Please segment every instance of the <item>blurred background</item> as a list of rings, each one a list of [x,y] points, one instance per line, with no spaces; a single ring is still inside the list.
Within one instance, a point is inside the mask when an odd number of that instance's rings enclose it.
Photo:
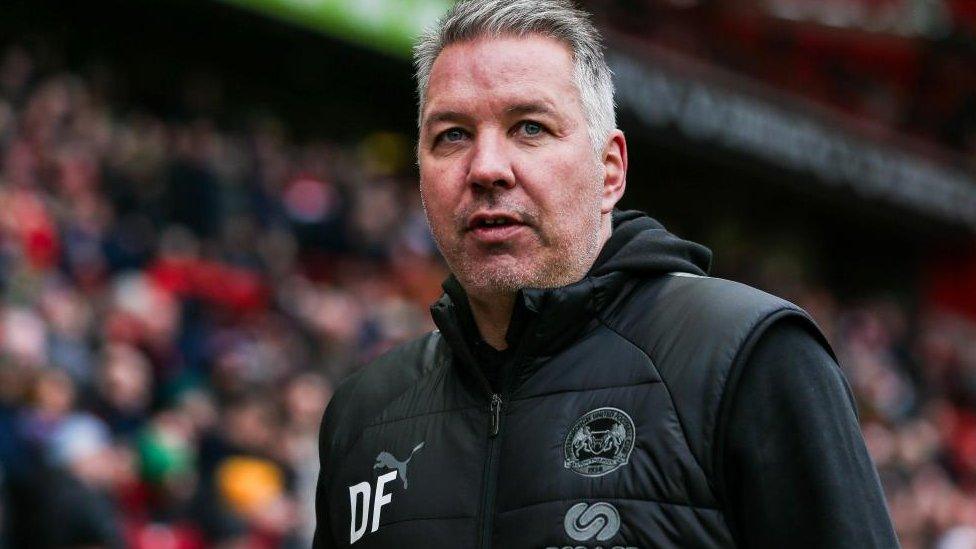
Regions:
[[[391,346],[433,328],[427,309],[447,272],[431,240],[419,201],[413,148],[416,106],[408,52],[412,37],[446,9],[450,0],[85,0],[7,0],[0,13],[0,547],[307,547],[312,539],[317,427],[333,388],[346,374]],[[629,137],[631,170],[624,207],[644,209],[681,236],[704,243],[715,251],[713,275],[744,281],[787,298],[810,311],[830,338],[857,398],[864,433],[904,547],[974,548],[976,539],[976,1],[963,0],[587,0],[606,37],[618,88],[619,122]]]

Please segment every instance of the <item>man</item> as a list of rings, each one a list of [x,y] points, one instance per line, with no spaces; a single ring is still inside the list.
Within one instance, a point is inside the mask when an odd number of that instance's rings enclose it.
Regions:
[[[357,372],[337,390],[324,416],[320,444],[321,470],[317,495],[316,547],[806,547],[897,547],[877,476],[861,438],[851,394],[824,339],[807,315],[790,303],[737,283],[705,277],[711,253],[700,245],[677,238],[644,214],[614,210],[624,191],[628,158],[625,136],[615,127],[612,85],[596,29],[566,0],[461,0],[415,48],[420,100],[418,153],[422,197],[433,234],[453,274],[432,311],[438,330],[398,348]]]

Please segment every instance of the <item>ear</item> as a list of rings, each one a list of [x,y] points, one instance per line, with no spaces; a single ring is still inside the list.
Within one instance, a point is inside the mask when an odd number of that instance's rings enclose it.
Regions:
[[[604,169],[604,176],[601,205],[601,214],[610,214],[617,202],[622,198],[626,185],[626,175],[628,162],[626,138],[621,130],[615,129],[611,134],[602,156],[602,162]]]

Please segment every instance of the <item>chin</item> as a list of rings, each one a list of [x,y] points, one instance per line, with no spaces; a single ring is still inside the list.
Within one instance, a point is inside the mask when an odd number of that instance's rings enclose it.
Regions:
[[[495,294],[513,293],[525,288],[551,288],[565,285],[579,280],[585,273],[588,267],[586,250],[582,250],[572,253],[547,253],[545,249],[519,250],[517,255],[510,253],[487,254],[455,249],[454,260],[448,260],[448,265],[468,293],[488,295]]]
[[[475,264],[462,273],[458,273],[459,278],[469,293],[483,293],[487,294],[500,293],[513,293],[523,288],[533,286],[533,277],[519,269],[492,268],[487,266],[480,268]]]
[[[494,294],[513,293],[525,288],[543,288],[559,286],[566,283],[564,273],[553,272],[552,265],[545,262],[537,264],[528,264],[523,260],[518,262],[513,257],[511,261],[485,261],[468,263],[459,271],[454,272],[469,293]]]

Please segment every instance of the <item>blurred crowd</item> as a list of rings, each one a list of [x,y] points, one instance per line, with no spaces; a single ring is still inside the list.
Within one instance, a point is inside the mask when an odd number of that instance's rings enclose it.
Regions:
[[[0,459],[0,547],[305,547],[310,543],[317,462],[317,427],[333,386],[353,368],[395,344],[432,328],[427,310],[445,273],[427,229],[416,188],[410,137],[376,132],[354,143],[292,140],[277,120],[258,117],[239,129],[218,128],[213,121],[160,116],[112,101],[104,72],[87,74],[39,70],[26,50],[11,47],[0,56]],[[976,548],[976,327],[968,321],[883,298],[845,303],[825,288],[742,274],[745,279],[786,296],[812,312],[832,340],[858,400],[866,442],[878,467],[904,547]]]
[[[317,428],[332,387],[350,370],[394,344],[432,327],[426,307],[436,298],[445,273],[428,232],[411,170],[411,143],[403,136],[377,132],[348,147],[329,142],[294,143],[274,119],[255,119],[240,131],[218,131],[209,120],[168,121],[136,109],[119,108],[106,94],[99,76],[39,71],[25,49],[10,48],[0,58],[0,482],[2,486],[0,540],[14,546],[196,547],[219,545],[307,547],[310,542],[317,463]]]

